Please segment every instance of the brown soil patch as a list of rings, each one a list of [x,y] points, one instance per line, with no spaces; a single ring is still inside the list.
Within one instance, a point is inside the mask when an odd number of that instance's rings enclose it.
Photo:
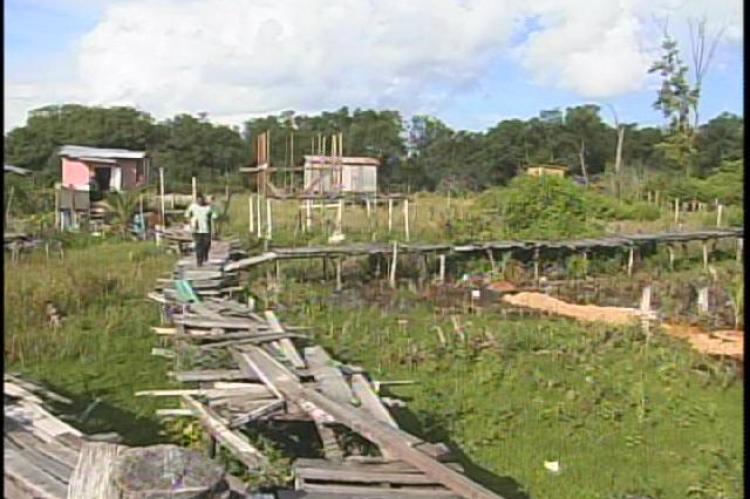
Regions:
[[[662,326],[667,333],[673,336],[687,340],[693,348],[699,351],[710,355],[725,356],[744,361],[744,331],[734,330],[724,330],[708,333],[696,327],[676,324],[663,324]]]
[[[597,321],[613,324],[628,324],[638,320],[638,309],[623,307],[603,307],[592,305],[579,305],[569,303],[542,293],[528,292],[521,292],[516,294],[501,296],[504,302],[517,306],[547,311],[559,315],[587,322]]]
[[[628,324],[639,320],[639,310],[634,308],[618,307],[603,307],[592,305],[582,305],[572,304],[545,294],[530,292],[523,292],[515,294],[502,296],[502,301],[517,306],[541,310],[582,321],[590,322],[595,321],[613,324]],[[725,330],[710,332],[706,332],[697,327],[674,324],[663,323],[662,326],[667,334],[684,339],[689,342],[694,349],[705,354],[728,357],[744,362],[744,331],[736,330]]]

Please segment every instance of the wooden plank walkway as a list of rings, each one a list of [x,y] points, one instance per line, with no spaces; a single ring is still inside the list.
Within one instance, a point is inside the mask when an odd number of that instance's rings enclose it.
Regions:
[[[84,436],[77,430],[53,415],[46,409],[44,399],[54,399],[60,402],[64,399],[30,382],[9,374],[4,374],[4,400],[5,404],[4,423],[4,497],[8,499],[23,499],[34,497],[49,499],[65,499],[68,495],[68,485],[76,467],[81,448],[84,443]]]
[[[208,264],[192,274],[179,269],[181,278],[189,282],[211,275],[211,281],[197,291],[212,290],[217,292],[209,298],[202,296],[200,304],[182,303],[182,311],[173,316],[175,334],[164,334],[166,327],[157,330],[163,337],[174,341],[176,351],[183,345],[217,345],[231,355],[233,365],[223,365],[221,369],[192,369],[173,374],[176,379],[199,384],[199,388],[179,392],[189,413],[198,418],[218,444],[228,449],[251,469],[262,470],[265,460],[243,435],[242,428],[264,419],[283,421],[294,420],[314,423],[324,447],[322,459],[295,461],[295,486],[300,497],[336,498],[347,497],[389,498],[440,497],[496,498],[500,497],[464,476],[461,466],[447,462],[450,456],[445,445],[426,442],[400,429],[397,422],[378,396],[373,384],[360,369],[335,362],[322,347],[311,344],[304,336],[292,334],[271,311],[259,315],[241,303],[232,300],[229,293],[221,289],[233,255],[238,255],[231,244],[216,240],[212,245]],[[348,456],[339,441],[334,426],[347,428],[368,440],[378,448],[381,457]],[[235,384],[223,379],[243,380],[242,386],[257,386],[260,390],[238,392]],[[161,296],[169,305],[177,304],[167,286]],[[190,266],[190,258],[184,258],[179,266]],[[252,261],[269,261],[267,255]]]
[[[485,254],[489,251],[536,250],[556,250],[579,251],[600,248],[623,248],[662,243],[667,244],[730,238],[743,238],[745,228],[730,228],[709,230],[644,234],[614,235],[601,238],[551,241],[519,241],[515,240],[486,242],[457,245],[445,244],[405,244],[401,243],[397,244],[399,254],[418,253],[468,254],[473,253]],[[252,256],[224,264],[224,271],[234,271],[253,267],[260,264],[279,260],[330,257],[376,255],[393,255],[393,244],[385,243],[357,244],[335,246],[279,247],[259,255]]]

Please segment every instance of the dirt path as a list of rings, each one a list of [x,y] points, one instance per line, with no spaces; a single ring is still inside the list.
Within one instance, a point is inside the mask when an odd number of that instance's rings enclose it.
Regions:
[[[569,303],[542,293],[528,292],[502,295],[502,301],[512,305],[550,312],[559,315],[586,322],[602,322],[619,325],[632,323],[639,320],[639,309],[622,307],[603,307],[592,305],[580,305]],[[729,357],[744,362],[744,331],[732,330],[715,331],[708,333],[697,327],[663,323],[662,328],[669,335],[687,340],[693,348],[700,352],[712,355]]]

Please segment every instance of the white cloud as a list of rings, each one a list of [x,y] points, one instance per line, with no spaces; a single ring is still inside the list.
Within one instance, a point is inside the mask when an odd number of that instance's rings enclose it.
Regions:
[[[74,8],[84,5],[103,6],[101,22],[82,38],[77,48],[78,86],[33,85],[25,90],[6,84],[6,96],[16,111],[6,111],[6,127],[19,124],[19,109],[32,102],[73,98],[89,104],[130,104],[164,118],[179,112],[205,112],[218,121],[238,124],[244,117],[288,109],[316,111],[346,105],[353,107],[396,107],[405,113],[437,111],[454,96],[471,90],[498,57],[511,57],[539,83],[571,90],[584,98],[604,98],[643,89],[648,82],[645,72],[653,56],[646,40],[658,41],[652,16],[670,15],[673,25],[706,12],[714,23],[727,22],[727,40],[742,40],[741,0],[671,0],[534,0],[333,0],[318,2],[299,0],[120,0],[106,5],[106,0],[63,0]],[[532,16],[538,27],[514,47],[511,42]]]

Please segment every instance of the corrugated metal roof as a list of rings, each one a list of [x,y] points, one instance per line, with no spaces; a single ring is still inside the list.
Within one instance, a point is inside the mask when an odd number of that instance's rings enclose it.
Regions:
[[[130,159],[141,159],[146,157],[146,151],[136,151],[121,149],[99,148],[71,145],[65,145],[60,148],[59,153],[60,156],[66,156],[76,158],[88,158],[86,159],[99,158]]]
[[[31,170],[26,169],[12,165],[4,164],[4,173],[15,173],[21,175],[26,175],[31,173]]]

